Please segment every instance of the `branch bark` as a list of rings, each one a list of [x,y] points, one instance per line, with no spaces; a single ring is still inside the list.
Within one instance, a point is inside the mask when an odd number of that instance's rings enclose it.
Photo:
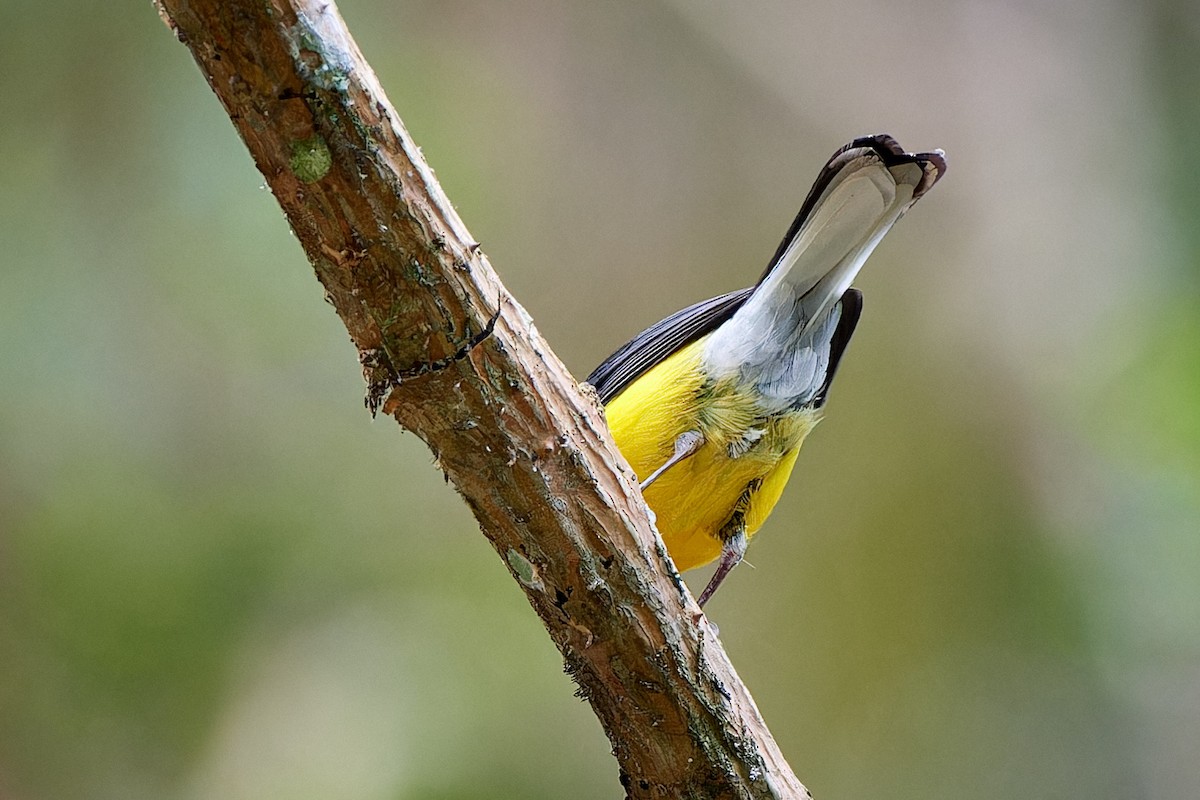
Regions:
[[[371,411],[382,410],[426,441],[542,620],[608,735],[629,797],[794,798],[809,796],[780,753],[714,633],[676,573],[651,525],[633,476],[611,442],[596,397],[580,387],[542,339],[525,310],[509,295],[443,193],[334,8],[327,0],[156,0],[161,16],[191,52],[268,182],[360,354]]]

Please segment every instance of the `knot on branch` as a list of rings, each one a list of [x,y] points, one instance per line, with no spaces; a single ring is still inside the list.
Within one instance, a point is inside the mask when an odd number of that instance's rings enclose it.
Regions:
[[[443,370],[467,357],[473,350],[493,334],[502,309],[498,298],[496,310],[480,332],[471,336],[454,352],[443,358],[418,364],[407,369],[396,369],[385,347],[371,348],[360,351],[359,358],[367,385],[364,404],[374,418],[383,406],[392,389],[405,381]]]

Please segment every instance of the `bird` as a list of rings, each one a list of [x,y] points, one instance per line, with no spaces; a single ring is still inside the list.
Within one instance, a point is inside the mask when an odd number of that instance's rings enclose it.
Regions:
[[[585,380],[597,390],[614,441],[640,480],[640,487],[676,569],[681,572],[719,561],[697,602],[702,608],[745,554],[748,542],[761,527],[783,493],[803,441],[822,416],[830,385],[862,313],[862,292],[850,286],[870,254],[891,226],[946,173],[945,151],[908,153],[888,134],[859,137],[838,149],[823,167],[757,284],[690,305],[640,332],[599,365]]]

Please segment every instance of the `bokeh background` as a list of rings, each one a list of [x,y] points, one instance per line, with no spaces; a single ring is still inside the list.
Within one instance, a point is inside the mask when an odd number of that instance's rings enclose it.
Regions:
[[[1181,798],[1200,783],[1200,74],[1200,6],[1179,0],[1141,2],[664,0],[472,2],[343,0],[343,15],[476,238],[562,358],[580,378],[632,332],[687,303],[749,283],[763,267],[826,156],[854,135],[888,130],[910,149],[945,148],[949,175],[886,239],[859,281],[867,308],[819,427],[778,510],[709,610],[733,659],[796,771],[819,798]],[[268,191],[186,51],[167,32],[148,3],[6,1],[0,15],[0,793],[1,798],[613,798],[622,795],[606,741],[522,595],[418,440],[365,413],[356,356]]]

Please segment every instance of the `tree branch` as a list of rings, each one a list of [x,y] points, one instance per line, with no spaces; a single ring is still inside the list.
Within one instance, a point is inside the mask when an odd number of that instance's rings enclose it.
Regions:
[[[547,346],[523,308],[508,294],[449,203],[330,2],[317,0],[157,0],[160,14],[191,52],[268,182],[359,352],[372,411],[381,409],[426,441],[543,621],[572,675],[609,735],[629,797],[808,797],[808,793],[788,767],[714,634],[673,568],[652,527],[634,478],[610,441],[596,397],[581,388]]]

